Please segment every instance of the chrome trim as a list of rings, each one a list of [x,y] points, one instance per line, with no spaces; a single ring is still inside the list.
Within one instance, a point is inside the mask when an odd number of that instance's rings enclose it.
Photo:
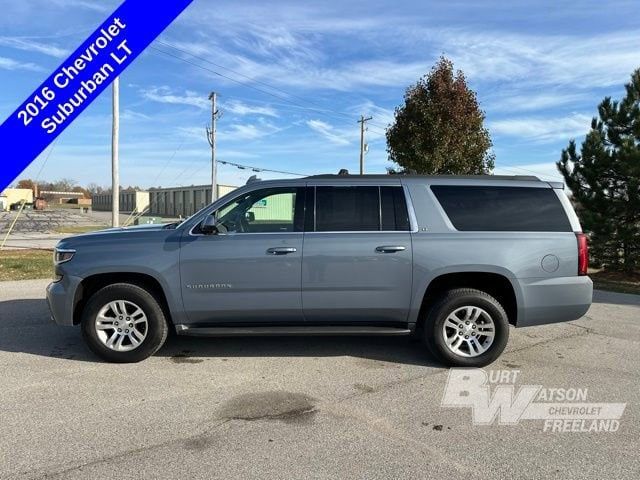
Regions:
[[[307,185],[307,188],[313,188],[313,231],[297,232],[232,232],[224,234],[229,236],[236,235],[261,235],[304,234],[323,234],[380,233],[402,233],[400,232],[414,233],[418,233],[418,223],[414,208],[407,185],[403,184],[382,185],[384,184],[370,185],[359,184],[351,185],[341,185],[343,184],[333,185],[328,184],[326,185]],[[409,216],[410,230],[380,230],[358,231],[326,231],[320,232],[316,231],[317,227],[316,221],[317,215],[317,210],[316,191],[318,186],[377,186],[379,189],[379,214],[381,218],[381,208],[380,187],[385,186],[403,188],[405,199]],[[211,236],[203,234],[193,233],[193,230],[201,223],[202,219],[194,224],[189,231],[189,236]],[[231,198],[230,202],[244,194],[260,189],[255,189],[246,191],[236,196]],[[210,212],[207,215],[214,213]]]
[[[403,233],[416,233],[409,230],[388,230],[384,231],[378,230],[371,230],[367,231],[336,231],[306,232],[302,232],[305,234],[389,234],[396,233],[394,234]]]
[[[317,232],[317,186],[313,186],[314,195],[313,196],[313,232]]]
[[[280,336],[315,335],[317,336],[328,335],[409,335],[413,331],[409,328],[395,327],[359,326],[337,326],[333,325],[305,326],[270,326],[262,327],[258,326],[218,327],[194,327],[189,325],[179,324],[175,326],[177,335],[206,336]]]
[[[378,214],[379,226],[379,230],[382,231],[382,206],[381,191],[381,187],[382,186],[378,185]],[[395,211],[394,213],[394,220],[395,218]]]
[[[418,223],[414,207],[407,184],[401,184],[405,194],[405,199],[409,216],[410,226],[410,233],[417,233],[419,229]]]
[[[56,247],[55,246],[53,253],[53,261],[54,265],[59,265],[67,262],[71,260],[72,260],[75,255],[76,251],[75,249],[60,249]],[[71,257],[67,259],[62,261],[58,261],[57,258],[57,254],[60,253],[71,253],[72,255]]]
[[[193,229],[200,224],[195,224],[190,230],[188,235],[196,237],[203,236],[209,236],[213,237],[220,236],[226,236],[233,237],[231,236],[250,235],[301,235],[306,232],[231,232],[215,234],[211,234],[209,235],[205,234],[193,233]]]

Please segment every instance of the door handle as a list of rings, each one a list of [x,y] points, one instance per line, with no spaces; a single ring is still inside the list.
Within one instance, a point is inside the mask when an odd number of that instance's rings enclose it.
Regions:
[[[290,253],[294,253],[298,250],[294,247],[273,247],[267,249],[267,254],[276,255],[285,255]]]
[[[404,246],[379,246],[377,247],[376,247],[375,251],[379,253],[393,253],[403,251],[407,248]]]

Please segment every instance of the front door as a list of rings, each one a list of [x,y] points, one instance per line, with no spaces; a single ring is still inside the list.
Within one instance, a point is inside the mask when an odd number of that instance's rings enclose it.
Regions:
[[[218,234],[203,235],[197,227],[183,238],[180,264],[183,302],[190,324],[209,325],[275,323],[294,323],[303,321],[301,301],[301,271],[303,240],[304,188],[277,187],[254,190],[235,198],[215,212],[220,229]]]
[[[312,231],[305,232],[302,278],[303,311],[307,322],[340,324],[349,323],[406,323],[410,305],[412,280],[412,256],[410,224],[404,192],[402,186],[328,186],[318,185],[309,189],[315,192],[315,215]]]

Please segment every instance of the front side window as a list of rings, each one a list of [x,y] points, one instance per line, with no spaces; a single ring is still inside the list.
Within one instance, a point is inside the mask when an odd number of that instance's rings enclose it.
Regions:
[[[300,202],[303,198],[302,188],[268,188],[247,193],[236,198],[216,211],[215,215],[218,223],[225,227],[228,233],[281,233],[301,231],[302,209]]]

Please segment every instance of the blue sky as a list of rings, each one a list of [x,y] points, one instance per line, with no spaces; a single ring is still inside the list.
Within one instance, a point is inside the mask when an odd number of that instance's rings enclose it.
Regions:
[[[367,173],[381,173],[389,166],[383,133],[407,87],[427,72],[442,53],[466,74],[468,82],[478,95],[494,145],[498,174],[528,174],[534,172],[546,179],[560,179],[553,164],[570,138],[582,139],[603,96],[620,97],[631,72],[640,66],[640,18],[637,1],[548,1],[410,1],[378,2],[374,1],[268,2],[196,0],[121,77],[121,184],[146,187],[208,183],[210,154],[204,131],[210,118],[208,92],[217,90],[223,115],[218,124],[218,151],[220,160],[304,174],[336,172],[342,167],[357,172],[359,144],[358,115],[373,115],[368,135]],[[81,0],[3,1],[0,28],[0,118],[5,119],[119,3]],[[83,184],[110,185],[110,89],[97,99],[20,177],[35,177],[49,154],[40,178],[47,180],[71,178]],[[252,172],[220,164],[220,183],[241,185]],[[283,176],[265,172],[258,175],[265,179]]]

